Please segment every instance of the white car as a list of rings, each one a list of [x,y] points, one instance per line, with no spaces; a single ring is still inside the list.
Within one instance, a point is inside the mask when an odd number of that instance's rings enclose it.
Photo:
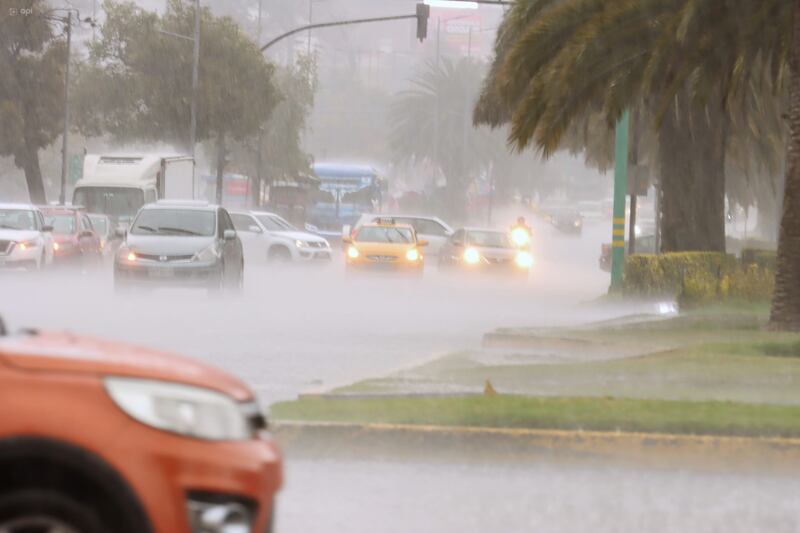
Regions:
[[[365,224],[374,222],[378,219],[392,219],[398,224],[407,224],[413,227],[419,239],[428,241],[428,246],[426,249],[426,255],[438,256],[439,250],[445,243],[449,236],[453,234],[453,229],[442,220],[437,217],[430,216],[408,215],[399,214],[395,215],[391,214],[364,214],[358,220],[352,229],[354,230]]]
[[[243,243],[246,261],[278,263],[299,262],[329,262],[332,258],[330,243],[322,237],[296,228],[277,214],[266,212],[248,211],[250,212],[234,211],[230,214],[238,235]]]
[[[29,204],[0,204],[0,268],[12,268],[39,269],[53,262],[53,238],[51,234],[52,228],[46,224],[43,216],[39,209]]]

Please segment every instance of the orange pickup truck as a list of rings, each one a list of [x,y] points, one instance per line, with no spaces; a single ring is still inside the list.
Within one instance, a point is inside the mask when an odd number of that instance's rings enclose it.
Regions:
[[[268,425],[251,392],[241,381],[194,360],[138,347],[62,333],[23,332],[8,336],[0,322],[0,531],[7,533],[49,532],[90,533],[264,533],[273,531],[274,498],[282,483],[282,459],[266,430]]]

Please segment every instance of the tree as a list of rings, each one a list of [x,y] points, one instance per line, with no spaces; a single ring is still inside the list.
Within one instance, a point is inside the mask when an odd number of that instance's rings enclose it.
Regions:
[[[44,0],[0,0],[0,95],[0,155],[13,156],[16,167],[23,169],[31,202],[40,204],[47,203],[39,161],[39,151],[53,143],[60,133],[63,123],[59,118],[63,116],[64,69],[66,51],[63,40],[57,38],[51,26],[53,18]]]
[[[260,133],[246,141],[235,144],[232,148],[232,154],[242,167],[244,171],[252,177],[260,176],[269,182],[283,178],[291,178],[310,173],[311,157],[302,147],[302,138],[307,126],[307,121],[314,103],[316,87],[316,63],[313,57],[302,56],[293,66],[279,67],[276,72],[275,83],[280,99],[269,119],[262,127]],[[255,202],[261,184],[256,183],[253,191]]]
[[[464,216],[467,187],[479,174],[490,170],[494,156],[505,152],[502,142],[487,129],[473,129],[469,123],[470,110],[479,91],[483,70],[480,64],[470,59],[455,61],[443,59],[439,65],[429,61],[413,81],[414,88],[399,94],[391,108],[390,144],[396,162],[427,160],[439,170],[446,181],[447,209],[456,219]]]
[[[774,328],[800,329],[800,123],[800,0],[734,0],[723,2],[712,0],[645,0],[607,3],[599,0],[519,1],[507,18],[511,42],[495,69],[485,92],[513,124],[512,134],[523,146],[533,140],[546,151],[554,150],[567,127],[591,105],[598,105],[611,124],[625,108],[643,100],[655,111],[657,127],[667,129],[660,151],[672,151],[685,135],[685,129],[677,120],[710,128],[705,136],[700,129],[692,139],[699,147],[708,142],[707,173],[694,181],[716,191],[719,187],[720,152],[726,155],[731,127],[729,100],[743,93],[751,81],[768,73],[775,85],[775,97],[781,94],[781,80],[788,80],[789,139],[783,210],[779,241],[776,289],[770,322]],[[676,161],[680,153],[674,151],[673,156],[661,156],[662,166]],[[673,113],[675,101],[690,113]],[[662,183],[671,182],[666,167],[662,167]],[[523,19],[531,10],[539,9],[534,18]],[[703,204],[693,199],[696,210]]]
[[[170,0],[164,16],[142,10],[133,3],[108,2],[105,6],[106,18],[98,42],[91,47],[91,64],[80,72],[77,105],[78,121],[87,133],[109,132],[118,140],[141,140],[171,142],[188,148],[191,98],[192,42],[158,32],[163,30],[183,35],[193,35],[194,9],[176,0]],[[204,8],[201,15],[201,40],[197,113],[197,141],[210,140],[216,145],[217,200],[221,202],[222,182],[229,143],[253,137],[268,119],[279,98],[273,82],[274,67],[265,60],[255,43],[245,35],[231,18],[214,16]]]

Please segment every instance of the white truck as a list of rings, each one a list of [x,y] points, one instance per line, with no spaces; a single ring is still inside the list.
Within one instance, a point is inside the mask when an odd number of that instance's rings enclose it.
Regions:
[[[190,200],[195,198],[194,173],[194,162],[191,156],[172,154],[111,154],[105,155],[87,154],[84,159],[83,177],[75,184],[72,204],[85,207],[88,212],[108,215],[116,225],[126,226],[143,205],[162,199],[183,199]]]

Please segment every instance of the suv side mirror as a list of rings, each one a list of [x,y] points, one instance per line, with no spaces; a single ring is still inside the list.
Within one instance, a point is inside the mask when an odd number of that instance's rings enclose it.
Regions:
[[[353,241],[352,238],[348,235],[342,237],[342,242],[345,244],[352,244]]]
[[[263,232],[262,231],[260,227],[256,225],[250,225],[248,229],[248,231],[259,234]]]
[[[236,238],[236,234],[235,230],[229,229],[223,231],[223,239],[227,241],[228,240],[233,240]]]
[[[45,232],[52,232],[54,228],[53,227],[52,225],[43,225],[42,227],[42,231]]]

